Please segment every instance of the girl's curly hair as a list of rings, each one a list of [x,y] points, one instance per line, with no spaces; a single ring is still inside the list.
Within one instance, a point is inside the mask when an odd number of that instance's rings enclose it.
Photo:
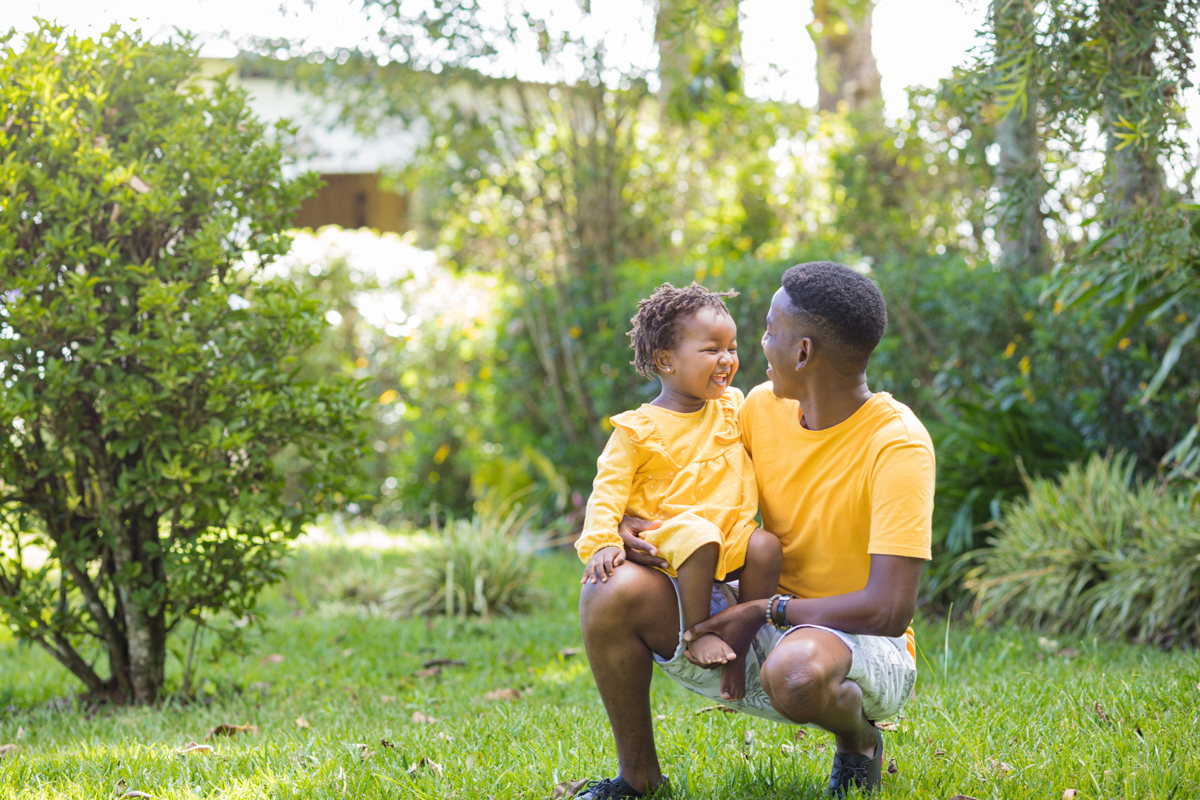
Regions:
[[[635,358],[631,363],[645,378],[654,379],[658,374],[653,354],[659,350],[669,350],[677,344],[681,330],[681,321],[705,307],[711,307],[731,316],[723,298],[738,296],[737,291],[713,292],[694,282],[689,287],[677,288],[668,282],[662,284],[651,296],[638,302],[638,311],[631,320],[633,327],[628,333]]]

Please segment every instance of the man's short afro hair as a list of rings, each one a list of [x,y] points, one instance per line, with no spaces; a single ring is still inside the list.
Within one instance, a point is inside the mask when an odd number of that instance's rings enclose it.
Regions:
[[[677,288],[668,282],[662,284],[651,296],[638,302],[638,311],[631,320],[633,327],[628,333],[635,358],[631,363],[639,373],[649,379],[654,379],[658,374],[654,356],[658,350],[669,350],[676,345],[680,337],[682,321],[702,308],[711,307],[731,317],[723,298],[737,296],[737,291],[713,292],[694,282],[688,287]]]
[[[826,261],[802,263],[790,268],[783,274],[782,285],[798,314],[792,328],[805,324],[815,327],[815,332],[824,337],[834,364],[841,371],[854,371],[865,367],[870,355],[881,339],[887,327],[887,310],[883,296],[874,283],[865,276],[841,264]]]

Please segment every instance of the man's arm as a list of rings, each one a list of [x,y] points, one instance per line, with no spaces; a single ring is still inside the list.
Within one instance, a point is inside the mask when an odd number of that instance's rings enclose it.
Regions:
[[[871,555],[869,576],[866,586],[859,591],[821,598],[790,600],[786,608],[787,621],[792,624],[818,624],[848,633],[896,637],[903,635],[912,620],[916,605],[919,583],[925,561],[919,558],[887,555]],[[762,611],[765,620],[766,601],[762,601]]]
[[[919,582],[924,563],[923,559],[903,556],[871,555],[870,560],[870,573],[866,586],[860,591],[820,598],[790,600],[786,608],[787,621],[792,624],[817,624],[848,633],[896,637],[903,635],[912,619],[915,609]],[[743,652],[764,622],[769,599],[761,599],[735,605],[698,624],[684,633],[683,639],[689,642],[705,634],[715,634],[738,652]],[[684,652],[690,659],[690,650]]]

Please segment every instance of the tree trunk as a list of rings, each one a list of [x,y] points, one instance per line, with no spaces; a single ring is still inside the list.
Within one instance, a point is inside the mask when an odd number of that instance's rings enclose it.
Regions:
[[[1123,146],[1122,134],[1132,133],[1126,122],[1137,124],[1143,115],[1137,111],[1139,97],[1146,83],[1156,83],[1158,73],[1154,63],[1155,44],[1157,39],[1156,23],[1165,15],[1123,0],[1101,0],[1099,8],[1100,26],[1107,40],[1112,75],[1116,77],[1117,83],[1110,82],[1104,99],[1107,159],[1112,197],[1121,216],[1140,204],[1156,205],[1161,197],[1163,177],[1157,158],[1160,151],[1153,136]],[[1155,5],[1163,6],[1162,0],[1156,0]]]
[[[1048,266],[1043,214],[1041,206],[1046,186],[1040,163],[1041,143],[1037,131],[1038,108],[1035,76],[1027,75],[1024,102],[1016,103],[995,127],[995,141],[999,148],[999,159],[995,175],[995,185],[999,195],[998,216],[995,233],[1001,251],[1000,262],[1003,269],[1016,277],[1045,272]],[[1011,56],[1021,50],[1032,33],[1034,16],[1030,0],[993,0],[992,21],[996,42],[996,63],[1010,63]]]
[[[819,110],[831,112],[842,110],[850,112],[865,112],[868,118],[882,123],[881,79],[872,50],[871,21],[875,0],[860,2],[841,0],[815,0],[813,5],[814,21],[808,28],[817,50],[817,76],[819,88]]]

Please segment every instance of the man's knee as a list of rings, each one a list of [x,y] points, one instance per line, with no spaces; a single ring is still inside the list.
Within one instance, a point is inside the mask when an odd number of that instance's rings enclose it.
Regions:
[[[673,611],[677,617],[677,604],[673,589],[668,578],[658,571],[637,565],[627,563],[615,569],[606,582],[585,583],[580,598],[580,620],[585,633],[591,629],[608,625],[627,627],[648,607],[654,608],[658,613],[666,612],[667,617]]]
[[[811,721],[833,697],[837,686],[844,680],[844,667],[828,655],[818,642],[792,634],[769,655],[760,671],[760,683],[775,707],[794,721],[802,723]]]

